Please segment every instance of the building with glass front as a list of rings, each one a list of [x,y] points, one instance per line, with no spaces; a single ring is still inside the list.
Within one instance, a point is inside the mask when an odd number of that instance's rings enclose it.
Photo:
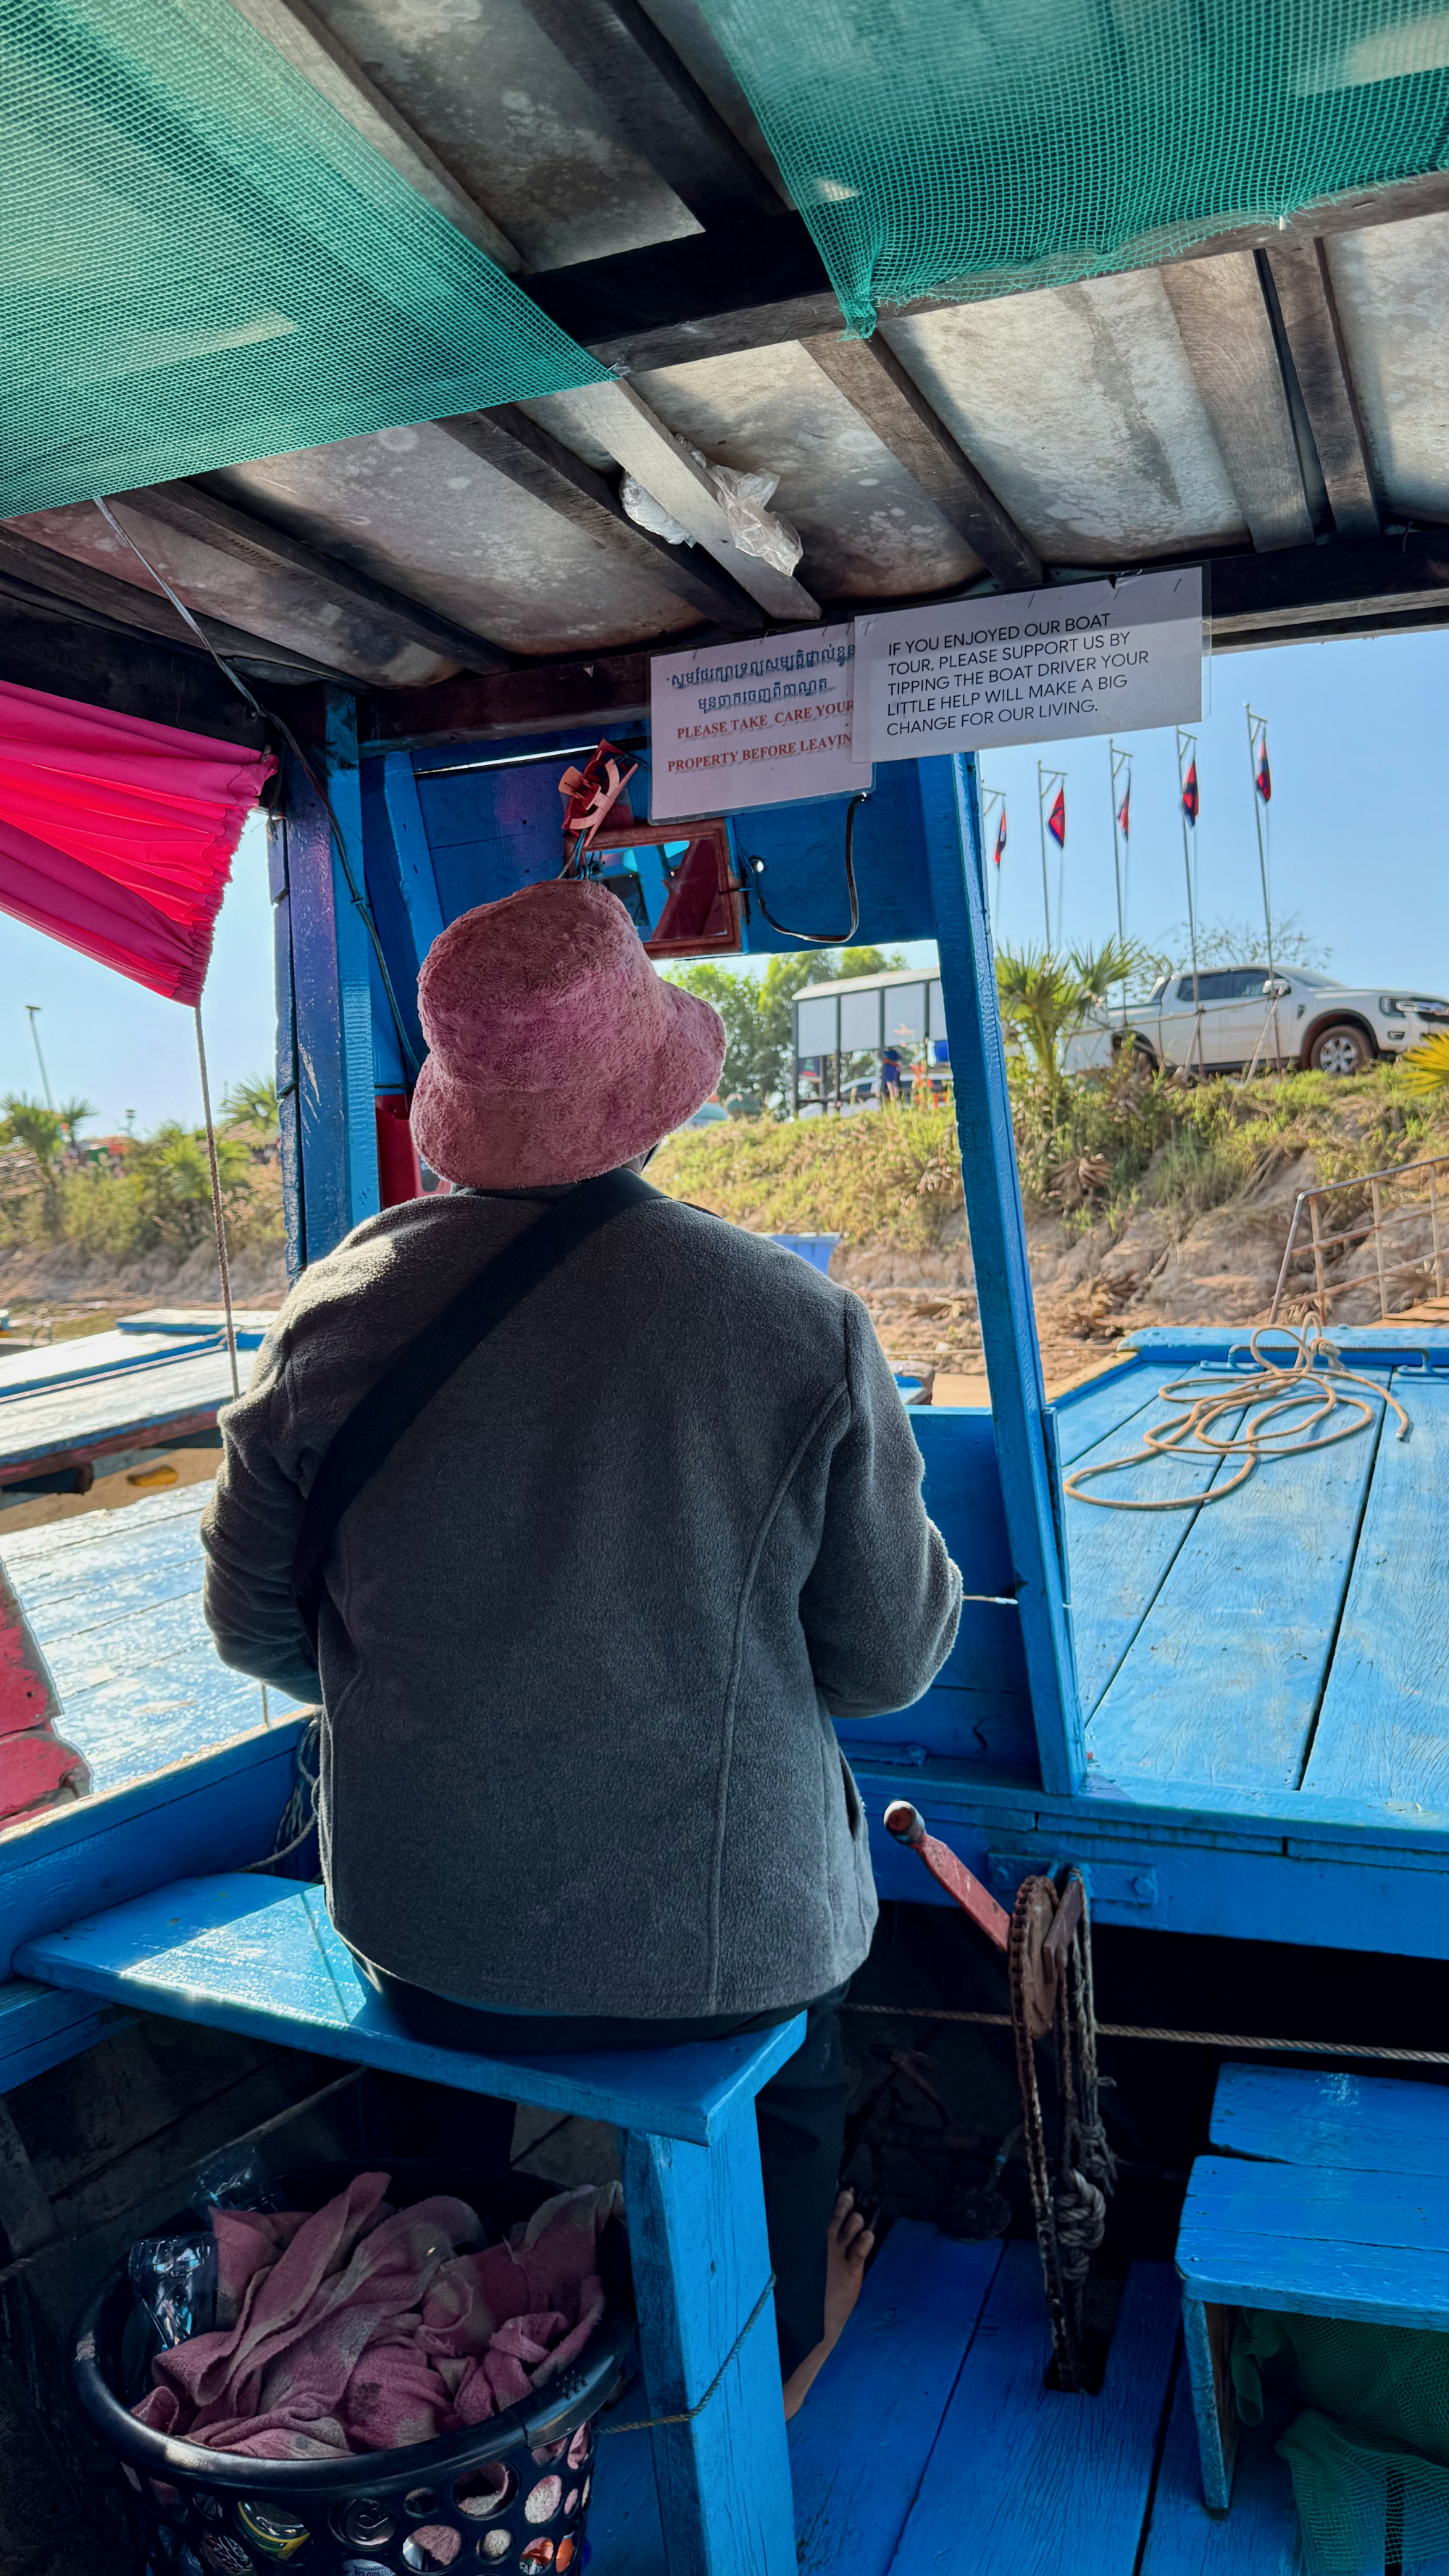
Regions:
[[[909,1098],[922,1081],[937,1093],[950,1084],[950,1064],[941,982],[920,969],[905,969],[803,987],[793,1002],[792,1109],[795,1115],[846,1114],[877,1108],[892,1098]]]

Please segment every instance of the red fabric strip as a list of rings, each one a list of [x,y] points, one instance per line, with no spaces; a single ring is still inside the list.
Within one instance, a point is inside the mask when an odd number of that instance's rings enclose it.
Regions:
[[[0,681],[0,908],[165,996],[190,1005],[201,997],[214,927],[242,826],[276,765],[274,756]]]

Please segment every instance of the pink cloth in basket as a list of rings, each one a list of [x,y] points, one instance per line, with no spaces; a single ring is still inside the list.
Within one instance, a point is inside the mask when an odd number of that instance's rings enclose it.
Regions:
[[[584,2187],[547,2201],[507,2244],[478,2246],[484,2229],[466,2202],[440,2196],[394,2211],[386,2199],[388,2176],[364,2173],[317,2213],[212,2212],[218,2255],[218,2327],[155,2357],[152,2388],[132,2411],[148,2427],[218,2450],[262,2458],[332,2458],[402,2447],[485,2422],[542,2386],[580,2350],[605,2310],[596,2252],[599,2231],[619,2207],[618,2187]]]

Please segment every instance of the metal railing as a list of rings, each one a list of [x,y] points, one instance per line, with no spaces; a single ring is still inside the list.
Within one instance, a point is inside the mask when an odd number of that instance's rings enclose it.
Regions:
[[[1309,1240],[1298,1249],[1299,1260],[1313,1263],[1313,1287],[1310,1297],[1305,1280],[1298,1302],[1303,1313],[1314,1312],[1322,1326],[1327,1327],[1331,1299],[1369,1284],[1362,1274],[1332,1282],[1326,1277],[1325,1256],[1342,1247],[1371,1240],[1374,1246],[1381,1321],[1390,1319],[1390,1280],[1422,1277],[1427,1264],[1421,1253],[1407,1260],[1385,1259],[1386,1229],[1422,1216],[1427,1198],[1431,1244],[1429,1259],[1435,1297],[1446,1296],[1446,1254],[1440,1203],[1440,1174],[1449,1175],[1449,1153],[1298,1193],[1268,1319],[1275,1323],[1287,1287],[1303,1210],[1309,1210]],[[1352,1190],[1370,1192],[1370,1213],[1363,1223],[1332,1233],[1323,1232],[1319,1204],[1328,1197]],[[1427,1189],[1416,1194],[1414,1205],[1383,1208],[1383,1189],[1406,1182],[1418,1175],[1427,1175]]]

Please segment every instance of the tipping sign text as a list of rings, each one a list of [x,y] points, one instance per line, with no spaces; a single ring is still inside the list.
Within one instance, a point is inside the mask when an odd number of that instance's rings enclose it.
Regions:
[[[871,785],[870,755],[858,763],[852,745],[854,638],[850,624],[654,657],[651,664],[651,821],[662,821],[851,792]]]
[[[854,751],[860,762],[894,760],[1132,730],[1195,720],[1201,715],[1202,575],[1197,567],[1108,581],[1062,584],[1027,592],[857,618]]]

